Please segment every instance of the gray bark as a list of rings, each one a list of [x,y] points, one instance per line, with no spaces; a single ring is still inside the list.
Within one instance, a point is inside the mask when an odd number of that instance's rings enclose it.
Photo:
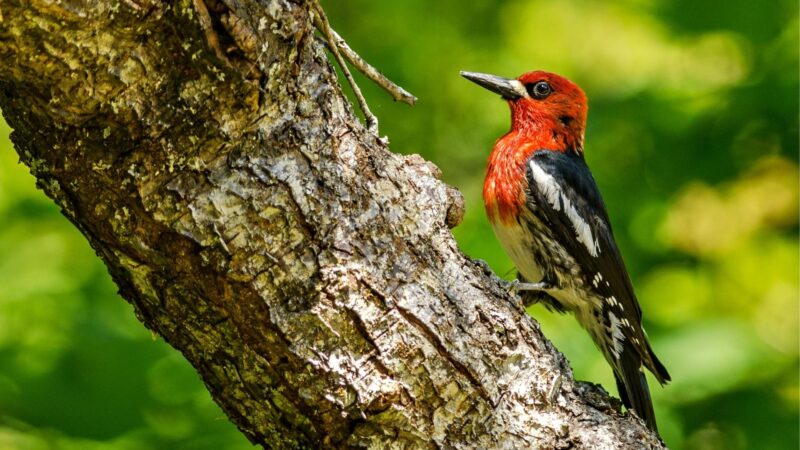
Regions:
[[[341,92],[323,48],[315,38],[308,5],[301,1],[214,0],[34,1],[0,0],[0,108],[13,129],[12,142],[43,190],[86,237],[143,323],[186,356],[229,417],[252,442],[271,448],[661,448],[660,441],[597,386],[575,382],[566,361],[542,335],[536,324],[494,276],[461,254],[448,228],[457,225],[464,210],[460,194],[439,181],[439,169],[419,157],[394,154],[361,126]]]

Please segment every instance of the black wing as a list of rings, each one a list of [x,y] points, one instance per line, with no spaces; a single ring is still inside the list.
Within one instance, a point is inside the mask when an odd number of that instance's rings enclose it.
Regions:
[[[670,380],[670,376],[653,352],[641,325],[642,312],[634,293],[632,284],[615,241],[605,207],[595,181],[582,157],[578,154],[549,151],[536,151],[529,160],[527,175],[530,197],[534,203],[530,206],[552,231],[556,238],[580,266],[585,285],[591,287],[605,302],[606,311],[623,323],[619,328],[625,337],[615,361],[610,361],[615,368],[615,376],[625,389],[620,389],[620,395],[626,405],[634,410],[655,427],[652,409],[644,375],[640,370],[642,364],[650,370],[662,384]],[[607,313],[602,319],[608,321],[610,317]]]

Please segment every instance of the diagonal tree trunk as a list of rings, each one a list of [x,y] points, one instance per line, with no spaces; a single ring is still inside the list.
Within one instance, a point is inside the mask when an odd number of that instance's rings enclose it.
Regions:
[[[360,125],[341,92],[322,45],[315,39],[310,5],[300,0],[65,1],[47,0],[0,0],[0,108],[13,129],[12,142],[42,188],[87,238],[144,324],[162,336],[194,365],[216,401],[249,439],[268,448],[661,448],[661,444],[637,419],[620,414],[618,403],[597,387],[575,382],[565,360],[544,337],[516,299],[504,292],[497,279],[461,254],[448,228],[456,225],[464,211],[460,193],[438,181],[439,169],[418,157],[395,155]]]

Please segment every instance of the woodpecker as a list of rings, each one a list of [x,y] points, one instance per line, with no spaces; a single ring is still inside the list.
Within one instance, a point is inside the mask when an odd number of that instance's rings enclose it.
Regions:
[[[551,310],[573,313],[612,367],[623,404],[641,418],[650,429],[657,433],[656,420],[643,368],[647,368],[662,385],[671,380],[668,372],[655,355],[641,324],[642,314],[630,279],[615,241],[604,203],[594,179],[584,159],[584,134],[588,107],[586,95],[576,84],[558,75],[542,71],[533,71],[512,79],[481,73],[461,72],[463,77],[501,96],[509,105],[511,112],[511,130],[496,141],[489,158],[483,193],[486,213],[499,241],[514,263],[519,273],[515,289],[524,293],[527,298],[542,302]]]

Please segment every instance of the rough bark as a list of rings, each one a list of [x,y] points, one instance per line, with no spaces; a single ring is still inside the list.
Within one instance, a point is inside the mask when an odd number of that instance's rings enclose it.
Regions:
[[[464,206],[458,193],[438,180],[439,169],[419,157],[395,155],[360,125],[341,92],[322,46],[315,38],[308,5],[301,1],[207,0],[46,1],[0,0],[0,108],[13,129],[12,142],[43,190],[87,238],[142,322],[186,356],[229,417],[255,443],[271,448],[661,448],[660,441],[599,388],[574,381],[566,361],[542,335],[537,325],[490,273],[461,254],[448,228],[458,223]]]

